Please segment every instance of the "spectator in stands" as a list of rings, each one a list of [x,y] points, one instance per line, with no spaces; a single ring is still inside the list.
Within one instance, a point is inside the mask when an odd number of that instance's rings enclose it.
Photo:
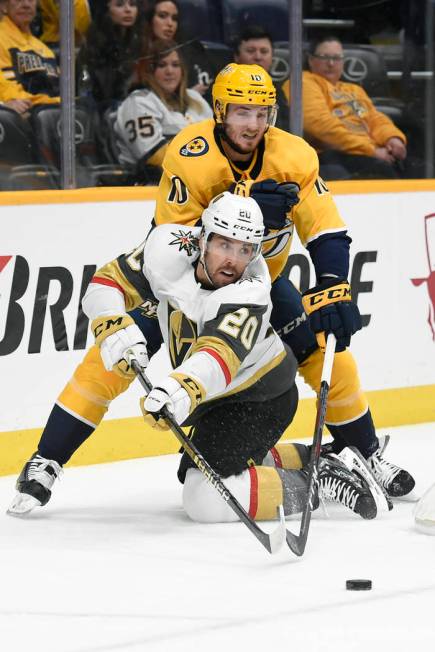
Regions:
[[[59,46],[60,32],[59,22],[60,16],[60,0],[39,0],[39,6],[42,22],[42,29],[41,40],[52,48]],[[91,17],[88,0],[73,0],[74,12],[75,42],[77,46],[85,35],[90,25]]]
[[[253,25],[247,27],[240,35],[234,45],[234,59],[236,63],[243,64],[256,64],[261,66],[270,74],[273,58],[273,44],[271,35],[260,26]],[[280,84],[274,81],[277,94],[277,98],[278,112],[275,126],[283,129],[288,130],[289,126],[289,108],[288,101],[284,93]]]
[[[319,39],[311,45],[308,60],[310,71],[303,72],[303,105],[305,138],[318,150],[322,174],[327,178],[395,178],[401,176],[400,168],[407,155],[406,137],[384,113],[378,112],[366,92],[359,85],[340,81],[343,69],[343,49],[340,40],[334,36],[327,36]]]
[[[148,8],[146,14],[148,42],[151,50],[155,40],[164,40],[169,41],[174,40],[178,28],[179,14],[178,4],[173,0],[153,0],[155,1],[147,4]]]
[[[56,103],[60,102],[59,93],[59,73],[54,53],[39,39],[32,35],[30,26],[36,14],[37,0],[4,0],[3,5],[6,12],[0,22],[0,68],[3,78],[0,88],[0,102],[7,102],[9,106],[24,116],[33,105]]]
[[[144,27],[144,17],[143,4],[137,0],[98,0],[93,6],[93,19],[78,58],[79,86],[79,94],[83,96],[89,94],[101,113],[108,108],[115,107],[127,96],[135,64],[143,49]]]
[[[119,107],[114,128],[118,142],[120,163],[136,168],[136,176],[139,183],[144,165],[161,166],[168,142],[186,125],[212,117],[212,110],[199,93],[192,89],[186,89],[186,73],[177,44],[173,41],[155,41],[151,55],[148,59],[142,61],[139,70],[140,87],[133,91]]]
[[[179,40],[178,30],[179,22],[179,8],[178,3],[174,0],[155,0],[147,4],[148,8],[146,12],[146,19],[147,23],[144,56],[147,56],[152,49],[156,40],[162,41],[175,40]],[[187,70],[188,84],[196,91],[202,95],[206,94],[213,79],[213,74],[211,77],[204,55],[204,50],[199,41],[191,42],[186,43],[179,43],[183,59]]]

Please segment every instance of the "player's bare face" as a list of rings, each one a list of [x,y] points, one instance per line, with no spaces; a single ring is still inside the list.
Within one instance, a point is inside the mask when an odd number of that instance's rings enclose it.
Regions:
[[[178,26],[178,11],[176,5],[169,0],[161,2],[159,2],[156,6],[155,12],[151,22],[153,33],[156,38],[166,40],[172,40],[175,36]]]
[[[341,43],[337,41],[324,41],[317,46],[314,54],[309,56],[309,66],[312,73],[320,75],[325,78],[334,85],[338,82],[342,74],[344,61],[343,50]]]
[[[108,7],[109,14],[112,21],[115,24],[125,28],[130,27],[136,22],[138,10],[137,7],[137,0],[110,0]]]
[[[24,32],[30,32],[30,24],[36,15],[37,5],[37,0],[7,0],[5,4],[6,12],[11,21],[15,23],[20,30]]]
[[[226,151],[227,155],[232,159],[240,158],[237,154],[248,157],[254,152],[263,137],[268,125],[268,107],[264,106],[256,106],[237,104],[228,104],[224,124],[225,139],[224,147],[227,151],[226,143],[234,152]]]
[[[173,51],[158,62],[154,72],[154,78],[157,84],[166,95],[171,95],[177,90],[181,82],[182,76],[182,70],[180,60],[177,52]]]
[[[234,283],[240,279],[252,258],[253,252],[253,245],[216,234],[213,234],[212,238],[207,242],[205,257],[204,256],[207,273],[215,288],[220,288],[230,284]],[[207,279],[200,264],[198,267],[198,275],[199,279],[207,284]],[[204,274],[202,278],[200,274]]]

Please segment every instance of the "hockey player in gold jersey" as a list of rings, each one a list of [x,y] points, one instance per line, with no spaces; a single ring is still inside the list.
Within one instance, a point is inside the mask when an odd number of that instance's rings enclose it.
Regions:
[[[316,153],[304,140],[273,127],[275,109],[275,89],[269,76],[260,66],[229,64],[218,74],[213,87],[214,118],[185,128],[171,142],[163,163],[163,174],[159,187],[155,219],[156,224],[172,223],[193,226],[200,223],[202,213],[213,196],[230,188],[234,193],[253,197],[261,207],[266,228],[263,240],[263,251],[273,282],[271,293],[272,305],[271,324],[296,355],[301,375],[316,392],[319,388],[325,333],[333,332],[338,340],[326,417],[327,426],[334,438],[333,449],[338,452],[347,445],[356,446],[367,460],[375,475],[391,495],[398,496],[411,492],[414,482],[409,473],[385,460],[374,427],[366,398],[361,389],[355,362],[347,347],[354,332],[361,327],[358,308],[352,301],[348,281],[350,238],[327,187],[318,176],[318,161]],[[57,400],[41,438],[37,453],[45,460],[53,460],[58,466],[64,464],[104,417],[109,402],[127,388],[133,375],[122,377],[104,368],[98,348],[93,346]],[[161,337],[156,321],[148,318],[138,307],[144,303],[149,316],[155,309],[155,299],[141,279],[143,249],[121,256],[98,274],[108,285],[129,286],[126,308],[144,333],[150,354],[160,345]],[[315,268],[317,284],[302,296],[285,276],[281,275],[290,249],[293,227],[307,249]]]

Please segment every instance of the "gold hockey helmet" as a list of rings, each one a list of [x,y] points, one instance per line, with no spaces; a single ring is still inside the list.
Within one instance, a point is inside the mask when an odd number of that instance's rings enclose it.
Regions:
[[[216,122],[220,124],[224,122],[228,103],[271,107],[268,123],[273,124],[276,111],[276,90],[269,74],[261,66],[254,64],[244,64],[230,63],[217,74],[212,89],[213,108]]]

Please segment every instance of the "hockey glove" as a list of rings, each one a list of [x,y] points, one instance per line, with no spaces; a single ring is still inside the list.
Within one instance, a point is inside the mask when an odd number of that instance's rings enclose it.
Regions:
[[[352,301],[350,287],[346,279],[327,279],[315,287],[308,290],[302,295],[302,302],[309,321],[309,325],[316,335],[319,348],[324,352],[326,344],[326,338],[329,333],[333,333],[336,338],[336,352],[344,351],[347,346],[349,346],[351,337],[354,333],[362,328],[361,316],[357,305]]]
[[[106,370],[112,370],[119,375],[127,379],[131,379],[136,375],[130,366],[130,361],[133,356],[142,368],[146,368],[149,362],[146,345],[146,341],[142,332],[128,314],[98,317],[92,321],[91,328],[97,345],[100,349],[101,356]]]
[[[272,179],[265,179],[267,180],[257,182],[249,181],[241,181],[236,184],[231,192],[244,196],[250,196],[257,201],[262,212],[266,229],[278,230],[285,227],[288,219],[287,214],[299,201],[298,195],[300,188],[298,184],[291,182],[277,182]]]
[[[146,398],[141,400],[141,406],[144,416],[146,422],[154,427],[165,429],[165,425],[164,420],[159,419],[159,413],[165,404],[172,414],[176,422],[181,425],[202,400],[204,396],[204,391],[192,378],[176,373],[168,377],[150,392]]]

